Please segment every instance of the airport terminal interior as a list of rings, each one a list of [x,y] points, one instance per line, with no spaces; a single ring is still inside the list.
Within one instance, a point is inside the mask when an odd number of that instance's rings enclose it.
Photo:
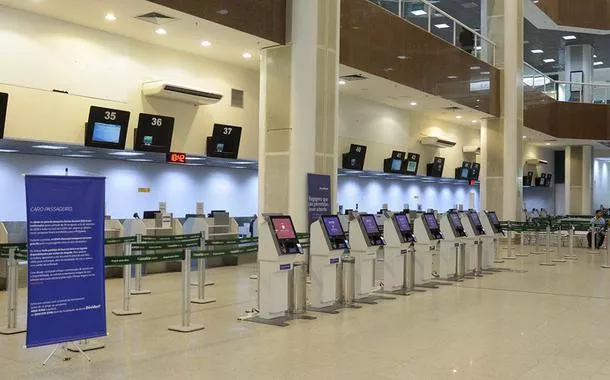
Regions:
[[[0,0],[0,371],[0,380],[27,379],[401,379],[427,380],[546,379],[610,379],[610,50],[610,0]]]

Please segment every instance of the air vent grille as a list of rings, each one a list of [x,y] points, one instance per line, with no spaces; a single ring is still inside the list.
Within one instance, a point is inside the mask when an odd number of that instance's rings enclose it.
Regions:
[[[169,16],[156,12],[152,12],[141,15],[134,17],[139,20],[157,25],[162,25],[177,20],[173,17]]]
[[[236,89],[232,89],[231,92],[231,107],[238,108],[244,108],[244,91],[242,90]]]

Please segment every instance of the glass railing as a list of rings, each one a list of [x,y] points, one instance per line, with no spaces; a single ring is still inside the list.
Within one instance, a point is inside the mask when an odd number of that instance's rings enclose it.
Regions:
[[[426,0],[368,0],[383,7],[387,10],[416,25],[487,63],[495,66],[496,58],[496,46],[493,42],[432,4]]]
[[[558,81],[553,79],[524,62],[523,84],[536,89],[558,101],[583,103],[602,104],[610,104],[610,83],[585,83]]]

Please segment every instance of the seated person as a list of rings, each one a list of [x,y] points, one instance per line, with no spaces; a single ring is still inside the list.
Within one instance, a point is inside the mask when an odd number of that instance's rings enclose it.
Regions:
[[[602,247],[604,243],[606,230],[606,222],[603,216],[603,210],[597,210],[594,217],[591,221],[592,226],[590,230],[587,234],[587,239],[589,248],[593,247],[592,246],[592,241],[593,229],[596,233],[596,238],[595,247],[598,249]]]

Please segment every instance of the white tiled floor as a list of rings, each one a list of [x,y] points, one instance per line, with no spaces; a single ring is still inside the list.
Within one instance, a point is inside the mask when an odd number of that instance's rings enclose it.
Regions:
[[[213,269],[209,272],[216,285],[207,289],[218,300],[217,304],[193,305],[193,322],[205,324],[206,330],[190,334],[169,332],[166,326],[179,322],[179,274],[154,275],[145,279],[145,286],[153,291],[151,295],[133,297],[135,305],[144,315],[127,317],[108,316],[109,337],[104,339],[106,349],[90,353],[93,360],[90,364],[77,354],[67,363],[54,358],[45,369],[39,365],[52,348],[23,349],[24,336],[0,336],[0,379],[241,379],[418,379],[505,379],[536,380],[585,379],[598,380],[610,378],[610,271],[599,268],[601,257],[581,251],[578,261],[559,264],[555,267],[540,267],[543,256],[532,256],[499,265],[528,270],[528,273],[499,273],[463,283],[405,297],[356,310],[345,310],[337,315],[316,314],[318,320],[293,322],[289,327],[281,328],[236,321],[236,317],[256,303],[255,282],[247,278],[254,270],[254,265]],[[121,306],[121,280],[108,280],[107,285],[108,309]],[[0,293],[3,319],[6,294]]]

